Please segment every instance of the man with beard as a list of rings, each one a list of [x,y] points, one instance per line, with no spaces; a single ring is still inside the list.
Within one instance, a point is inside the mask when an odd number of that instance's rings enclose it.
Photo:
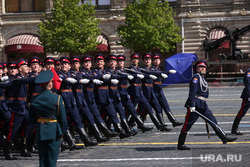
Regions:
[[[187,113],[185,118],[185,122],[180,133],[178,141],[178,150],[190,150],[190,148],[184,145],[187,134],[187,133],[191,128],[192,126],[200,116],[197,112],[198,112],[206,117],[212,121],[214,123],[208,122],[214,130],[218,137],[222,140],[223,144],[226,144],[227,142],[231,142],[236,140],[236,138],[232,138],[227,136],[224,131],[220,128],[218,128],[217,121],[212,112],[209,108],[206,102],[207,99],[209,94],[208,88],[208,84],[205,79],[204,77],[206,73],[207,64],[206,62],[201,60],[202,61],[197,61],[195,65],[196,71],[197,73],[191,78],[190,85],[189,96],[186,102],[185,106],[187,109]]]

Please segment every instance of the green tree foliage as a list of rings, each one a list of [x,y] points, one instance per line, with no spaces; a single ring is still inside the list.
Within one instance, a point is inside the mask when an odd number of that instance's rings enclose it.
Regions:
[[[38,24],[39,30],[40,35],[41,33],[41,39],[40,37],[41,44],[44,48],[45,52],[52,53],[56,53],[54,52],[60,53],[81,54],[90,51],[96,50],[96,46],[100,43],[97,43],[97,38],[100,34],[100,30],[98,27],[100,20],[95,18],[95,11],[94,6],[89,3],[84,4],[79,2],[81,0],[54,0],[53,8],[51,14],[43,14],[44,18],[41,23]]]
[[[174,14],[171,7],[170,8],[168,2],[161,2],[158,0],[133,0],[131,4],[128,5],[125,9],[125,15],[126,19],[124,25],[121,25],[117,28],[119,37],[122,37],[120,44],[135,51],[140,52],[150,52],[156,49],[162,52],[168,52],[175,49],[175,44],[182,41],[181,35],[179,33],[181,28],[177,27],[173,18]]]

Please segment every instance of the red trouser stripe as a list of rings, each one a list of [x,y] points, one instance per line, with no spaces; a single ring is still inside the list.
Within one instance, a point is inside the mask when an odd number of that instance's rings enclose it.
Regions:
[[[191,112],[190,111],[190,107],[188,107],[187,110],[187,114],[185,118],[185,124],[183,125],[182,132],[186,132],[186,129],[189,118]]]
[[[13,111],[12,113],[9,125],[9,132],[7,138],[7,140],[9,143],[12,135],[13,126],[13,122],[15,114]]]
[[[243,99],[242,105],[240,110],[237,116],[237,117],[241,118],[242,113],[247,100],[245,99]]]

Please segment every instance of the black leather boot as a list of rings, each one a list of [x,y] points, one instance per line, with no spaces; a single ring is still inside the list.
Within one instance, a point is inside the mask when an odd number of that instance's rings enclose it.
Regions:
[[[153,127],[145,127],[143,122],[140,118],[139,116],[138,116],[133,119],[136,121],[138,128],[142,130],[143,133],[147,131],[149,131],[153,129]]]
[[[126,137],[130,137],[130,135],[126,133],[125,132],[122,128],[120,123],[116,123],[114,124],[113,124],[115,129],[119,134],[120,139],[124,139]]]
[[[179,126],[183,124],[183,122],[177,122],[175,117],[174,116],[171,111],[167,112],[166,113],[166,114],[171,123],[172,123],[173,127]]]
[[[157,128],[159,130],[164,129],[164,126],[160,124],[160,123],[155,114],[156,113],[151,113],[153,114],[149,114],[152,121]]]
[[[24,157],[32,157],[31,152],[28,151],[27,148],[26,138],[21,138],[21,151],[20,155]]]
[[[4,148],[5,159],[8,160],[17,160],[17,158],[12,155],[11,152],[12,143],[10,142],[6,142]]]
[[[177,149],[180,150],[192,150],[190,148],[184,145],[186,139],[187,133],[181,131],[180,136],[179,134],[178,145]]]
[[[104,134],[107,139],[108,137],[108,139],[112,137],[115,137],[119,135],[117,132],[113,132],[109,130],[105,123],[104,122],[99,124],[100,128]]]
[[[83,129],[85,128],[81,128],[78,132],[80,136],[80,137],[83,142],[86,148],[87,147],[92,146],[96,146],[99,144],[97,142],[93,142],[89,137],[85,130]]]
[[[73,151],[74,149],[78,150],[83,148],[83,146],[77,146],[75,142],[75,140],[71,135],[70,131],[68,130],[67,129],[64,135],[64,138],[67,142],[69,146],[70,151]],[[64,148],[67,149],[67,147]]]
[[[34,130],[30,133],[30,134],[28,138],[27,139],[27,150],[32,153],[37,153],[37,151],[35,147],[36,140],[35,142],[36,134]]]
[[[224,132],[220,129],[217,127],[213,127],[214,130],[218,137],[222,140],[223,144],[226,144],[228,142],[232,142],[236,140],[238,138],[234,137],[236,138],[230,137],[229,137],[224,133],[226,132]]]
[[[91,128],[98,143],[104,142],[108,141],[108,139],[102,136],[101,132],[100,131],[96,124],[92,124],[94,125],[91,125]]]
[[[156,113],[156,116],[158,119],[160,123],[164,128],[161,128],[160,131],[168,131],[172,130],[172,129],[165,127],[168,125],[166,125],[164,120],[163,117],[162,113],[158,113],[157,115]]]
[[[126,119],[122,119],[121,121],[121,125],[122,127],[125,131],[125,132],[131,136],[134,136],[138,133],[136,131],[132,131],[128,125],[127,120]]]
[[[242,119],[236,116],[233,124],[232,127],[231,133],[237,135],[244,135],[238,130],[238,126],[241,120]]]
[[[67,149],[69,149],[68,144],[67,146],[63,138],[60,138],[60,151],[62,152],[66,150]]]

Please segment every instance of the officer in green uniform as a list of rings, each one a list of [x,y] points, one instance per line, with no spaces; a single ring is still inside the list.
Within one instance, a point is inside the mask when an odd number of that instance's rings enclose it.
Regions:
[[[31,100],[30,110],[29,115],[31,123],[36,123],[36,134],[37,146],[39,155],[40,167],[55,167],[59,155],[60,145],[60,139],[62,135],[66,130],[66,114],[63,102],[62,97],[51,92],[51,89],[53,86],[52,82],[53,74],[49,69],[40,73],[36,78],[35,83],[40,84],[43,90],[40,94],[34,97]]]

